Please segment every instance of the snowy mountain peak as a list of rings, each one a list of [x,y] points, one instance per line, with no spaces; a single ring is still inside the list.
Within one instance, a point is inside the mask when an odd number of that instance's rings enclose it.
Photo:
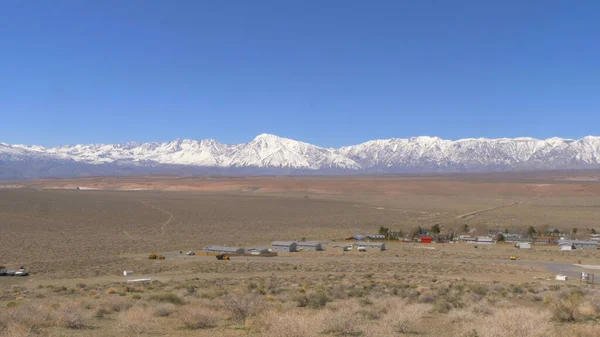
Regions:
[[[163,143],[155,142],[147,143],[131,142],[120,144],[83,144],[52,147],[0,144],[0,178],[18,178],[56,176],[61,172],[65,175],[96,174],[112,174],[123,171],[128,173],[145,172],[168,172],[177,166],[201,171],[205,169],[218,170],[244,169],[254,173],[266,168],[274,172],[343,172],[382,173],[405,172],[454,172],[571,169],[600,169],[600,137],[588,136],[577,140],[554,137],[543,140],[528,137],[492,139],[482,138],[473,138],[450,140],[427,136],[373,140],[356,145],[334,149],[321,147],[308,143],[265,133],[257,136],[248,143],[229,145],[223,144],[213,139],[196,140],[190,139],[178,139]]]

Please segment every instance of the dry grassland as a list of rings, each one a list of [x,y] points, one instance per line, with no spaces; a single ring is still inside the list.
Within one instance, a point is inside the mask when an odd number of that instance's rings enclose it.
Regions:
[[[530,251],[517,251],[510,245],[496,245],[474,249],[471,245],[437,244],[424,249],[422,245],[391,243],[389,251],[360,254],[331,248],[341,239],[354,234],[375,233],[380,225],[406,231],[417,225],[440,224],[445,230],[462,227],[522,230],[528,226],[539,228],[547,225],[566,230],[577,227],[581,233],[595,226],[600,214],[600,185],[593,178],[598,174],[544,174],[405,177],[308,177],[210,178],[136,177],[36,181],[18,189],[0,189],[0,264],[12,267],[23,264],[33,273],[29,278],[0,278],[0,336],[396,336],[502,337],[507,336],[600,336],[600,292],[574,279],[563,283],[549,279],[559,272],[576,276],[579,271],[572,263],[598,264],[600,251],[559,252],[555,246],[536,246]],[[271,258],[234,258],[229,262],[201,256],[185,257],[178,251],[197,250],[209,244],[264,246],[275,240],[301,239],[326,241],[326,252],[306,252]],[[135,277],[153,277],[150,284],[126,284],[119,272],[135,269]],[[167,256],[165,261],[149,261],[146,255],[154,250]],[[99,190],[74,190],[75,185]],[[508,261],[509,255],[518,255],[518,261]]]

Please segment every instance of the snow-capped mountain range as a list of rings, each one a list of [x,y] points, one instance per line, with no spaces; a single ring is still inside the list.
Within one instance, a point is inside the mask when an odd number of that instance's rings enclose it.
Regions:
[[[531,138],[472,139],[446,140],[435,137],[416,137],[405,139],[376,140],[337,149],[322,147],[269,134],[261,134],[248,143],[227,145],[212,139],[202,140],[179,139],[171,142],[159,143],[143,143],[71,145],[48,148],[40,146],[14,145],[0,143],[0,179],[23,179],[44,177],[149,173],[231,174],[237,172],[246,174],[341,173],[458,172],[510,171],[519,170],[600,169],[600,137],[589,136],[578,140],[555,138],[543,140]]]

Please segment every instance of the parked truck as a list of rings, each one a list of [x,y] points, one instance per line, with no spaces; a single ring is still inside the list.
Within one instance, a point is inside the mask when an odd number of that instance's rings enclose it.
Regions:
[[[5,268],[7,267],[1,266],[0,266],[0,276],[28,276],[29,274],[25,269],[22,265],[19,269],[13,270]]]

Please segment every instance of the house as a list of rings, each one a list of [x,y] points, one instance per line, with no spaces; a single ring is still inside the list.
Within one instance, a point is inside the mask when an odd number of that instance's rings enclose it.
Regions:
[[[247,254],[254,255],[264,255],[269,253],[269,249],[267,248],[250,248],[246,250]]]
[[[517,243],[515,246],[520,249],[531,249],[531,243],[525,242],[520,242],[522,243]]]
[[[237,255],[241,255],[244,254],[244,249],[245,248],[225,246],[213,245],[212,246],[208,246],[203,249],[206,253],[223,254]]]
[[[361,242],[360,245],[361,246],[369,248],[378,249],[382,251],[386,250],[385,243],[377,242]]]
[[[272,242],[272,251],[279,252],[296,252],[297,250],[297,243],[293,241],[274,241],[276,242]]]
[[[375,235],[366,235],[367,239],[372,240],[385,240],[385,235],[377,234]]]
[[[433,238],[430,236],[421,236],[420,241],[422,243],[432,243]]]
[[[318,242],[296,242],[297,249],[300,251],[322,251],[323,249],[322,244]]]

